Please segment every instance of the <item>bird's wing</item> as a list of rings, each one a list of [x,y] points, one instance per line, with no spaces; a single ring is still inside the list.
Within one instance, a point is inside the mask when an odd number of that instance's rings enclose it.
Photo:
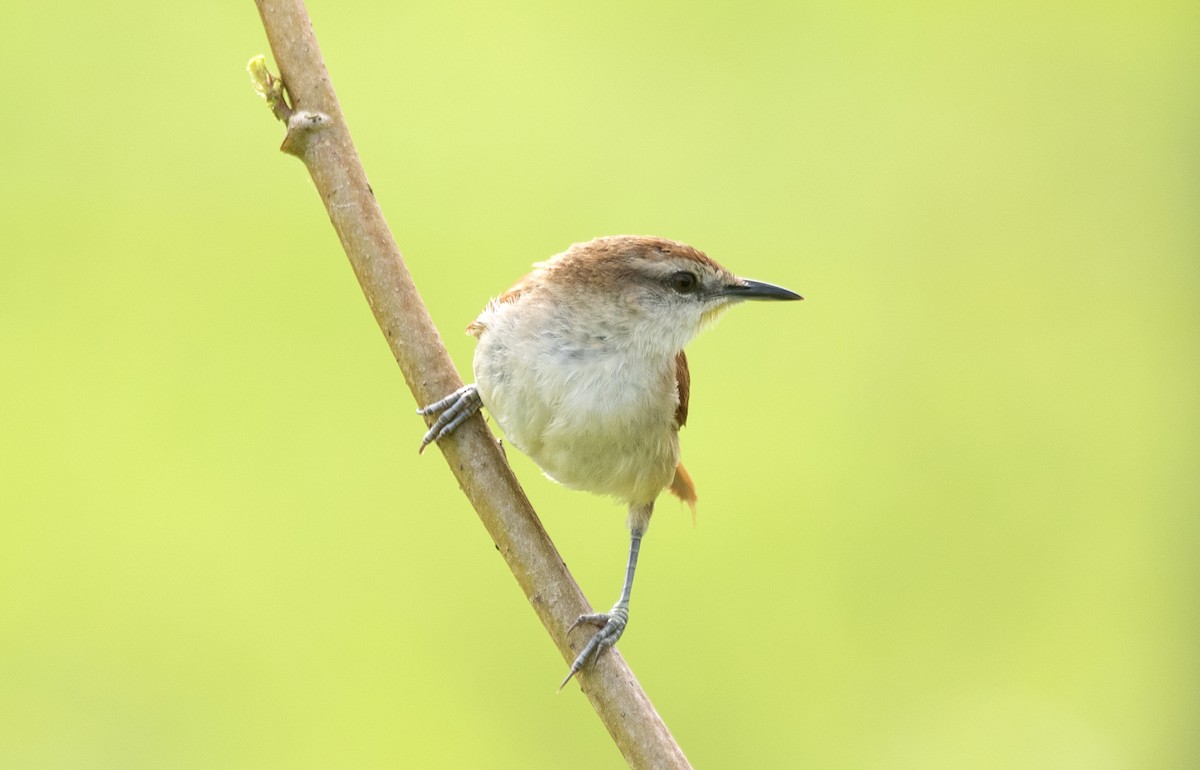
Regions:
[[[676,428],[684,427],[687,419],[690,390],[690,375],[686,355],[681,350],[676,356],[676,382],[678,394],[678,403],[675,415]]]

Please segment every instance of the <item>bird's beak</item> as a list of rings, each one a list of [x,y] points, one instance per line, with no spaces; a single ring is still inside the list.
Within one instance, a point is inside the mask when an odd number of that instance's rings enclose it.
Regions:
[[[749,279],[738,279],[739,283],[727,287],[720,293],[735,299],[752,300],[803,300],[802,296],[785,288],[767,283]]]

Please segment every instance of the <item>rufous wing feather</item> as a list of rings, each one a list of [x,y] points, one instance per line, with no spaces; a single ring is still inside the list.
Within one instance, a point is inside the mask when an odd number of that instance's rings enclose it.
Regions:
[[[678,398],[678,403],[675,415],[676,429],[683,427],[686,423],[688,412],[690,389],[690,373],[685,353],[681,350],[675,357],[676,369],[676,379]]]

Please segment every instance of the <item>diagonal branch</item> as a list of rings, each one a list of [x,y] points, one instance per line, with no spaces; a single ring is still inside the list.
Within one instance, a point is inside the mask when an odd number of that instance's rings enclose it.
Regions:
[[[302,0],[255,0],[282,78],[282,88],[261,65],[250,67],[257,88],[267,98],[273,112],[289,126],[282,150],[299,158],[308,169],[367,300],[417,403],[427,404],[463,385],[410,276],[374,196],[347,128]],[[453,473],[566,662],[576,656],[566,632],[575,617],[591,610],[527,500],[482,418],[477,416],[438,444]],[[621,655],[612,649],[581,675],[581,687],[631,767],[682,768],[691,767]],[[291,103],[283,102],[285,89]]]

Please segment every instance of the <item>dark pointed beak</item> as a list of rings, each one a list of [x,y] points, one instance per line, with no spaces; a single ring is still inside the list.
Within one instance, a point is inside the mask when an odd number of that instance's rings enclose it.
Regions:
[[[720,293],[737,299],[754,300],[803,300],[802,296],[785,288],[767,283],[749,279],[737,279],[741,282],[727,287]]]

